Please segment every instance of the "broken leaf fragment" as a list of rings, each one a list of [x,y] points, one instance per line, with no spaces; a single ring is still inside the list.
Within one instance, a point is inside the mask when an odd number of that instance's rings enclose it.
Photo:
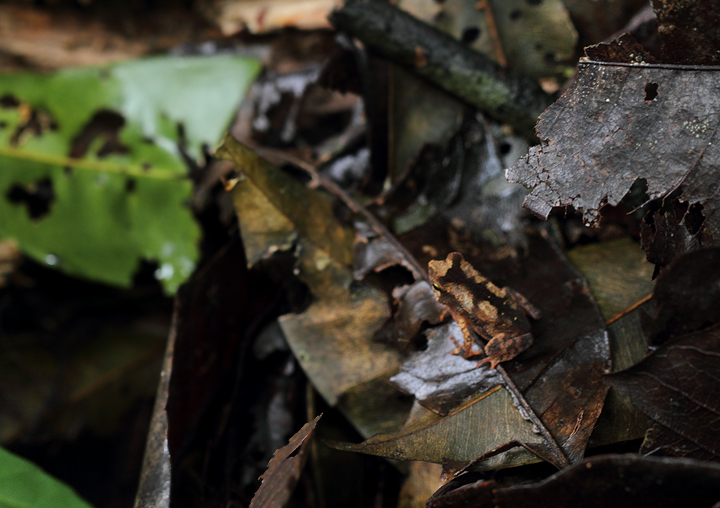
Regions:
[[[648,199],[664,198],[686,181],[681,199],[691,204],[702,203],[704,220],[702,229],[716,238],[720,219],[715,212],[719,205],[711,190],[717,187],[711,170],[720,158],[720,148],[716,133],[720,104],[716,90],[719,71],[708,69],[686,69],[663,66],[620,64],[585,61],[579,64],[577,79],[572,87],[542,114],[535,129],[542,143],[505,172],[509,180],[521,183],[533,191],[525,198],[524,207],[545,220],[553,207],[572,206],[581,213],[588,224],[597,224],[600,219],[600,209],[606,205],[616,206],[639,178],[646,180]]]
[[[318,415],[313,421],[306,424],[290,439],[287,445],[276,451],[273,457],[268,464],[268,469],[261,477],[262,483],[252,500],[250,504],[250,508],[281,508],[287,505],[293,490],[298,481],[311,450],[310,444],[315,426],[322,415]]]

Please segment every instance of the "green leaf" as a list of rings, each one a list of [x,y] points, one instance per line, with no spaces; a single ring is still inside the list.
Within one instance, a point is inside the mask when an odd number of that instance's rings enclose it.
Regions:
[[[44,508],[48,507],[59,508],[91,508],[91,505],[78,496],[69,486],[47,474],[34,464],[0,447],[0,508]]]
[[[260,68],[255,60],[230,56],[210,57],[152,58],[99,68],[68,69],[51,75],[24,73],[0,76],[0,97],[4,99],[0,112],[0,239],[13,238],[26,255],[75,275],[128,287],[141,260],[157,261],[160,268],[156,273],[170,294],[190,275],[197,259],[200,231],[187,205],[193,189],[177,144],[182,141],[189,156],[200,158],[203,145],[217,145],[235,112],[235,108]],[[39,188],[52,189],[46,213],[30,216],[27,201],[40,196]],[[114,134],[91,128],[98,115],[111,115],[120,126]],[[122,148],[107,154],[111,141]]]

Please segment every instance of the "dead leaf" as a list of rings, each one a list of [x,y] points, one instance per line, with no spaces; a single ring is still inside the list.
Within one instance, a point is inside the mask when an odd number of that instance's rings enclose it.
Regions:
[[[288,245],[291,225],[301,236],[327,252],[330,257],[342,265],[352,266],[352,245],[354,234],[351,230],[342,227],[334,216],[331,200],[316,190],[309,190],[291,177],[257,155],[228,134],[215,155],[232,161],[245,178],[241,177],[230,184],[239,219],[244,243],[248,249],[248,262],[252,264],[262,257]],[[263,230],[265,226],[270,226],[270,233]],[[247,214],[243,211],[247,203]],[[260,221],[261,227],[254,221]],[[248,197],[247,202],[242,199]]]
[[[425,280],[420,280],[411,285],[396,287],[393,291],[394,305],[396,310],[393,316],[375,335],[375,339],[383,342],[405,344],[417,336],[424,322],[434,325],[441,323],[447,316],[447,309],[436,301],[431,285]]]
[[[720,354],[720,327],[714,327],[670,340],[633,367],[608,376],[608,380],[614,388],[630,399],[632,404],[660,426],[677,435],[673,437],[667,433],[662,440],[656,432],[653,439],[655,449],[645,451],[651,453],[669,454],[684,447],[677,441],[688,441],[688,446],[702,450],[713,456],[716,461],[720,459],[720,429],[717,416],[720,411],[720,401],[715,395],[720,389],[720,365],[718,361]]]
[[[720,306],[720,273],[717,268],[720,264],[720,248],[707,248],[684,254],[664,269],[657,281],[653,297],[656,306],[655,319],[646,314],[643,325],[649,340],[652,344],[660,344],[671,338],[702,329],[716,323],[720,320],[718,313]]]
[[[360,444],[342,443],[331,443],[335,448],[386,457],[398,460],[418,460],[438,463],[453,462],[471,463],[479,456],[508,443],[507,428],[514,430],[513,438],[532,444],[542,444],[542,438],[532,430],[532,424],[523,418],[513,405],[513,398],[507,390],[498,388],[480,396],[442,419],[430,411],[416,424],[409,423],[402,431],[374,436]],[[516,448],[499,455],[492,456],[477,467],[488,470],[536,461],[533,455],[521,448]]]
[[[404,0],[398,3],[402,9],[448,33],[473,49],[497,60],[498,53],[504,55],[505,60],[502,64],[536,77],[556,75],[561,62],[571,60],[577,41],[577,35],[563,2],[556,0],[529,3],[524,0],[497,0],[489,2],[481,9],[478,2],[467,2],[453,0],[437,3]],[[499,41],[491,36],[493,29],[499,37]],[[490,9],[489,17],[486,9]]]
[[[502,385],[503,381],[499,373],[493,369],[477,368],[477,359],[468,360],[459,355],[450,354],[457,347],[450,337],[461,340],[462,334],[457,324],[453,322],[427,331],[427,348],[423,351],[412,354],[403,364],[400,372],[391,378],[390,382],[405,393],[414,394],[417,400],[426,407],[439,414],[444,416],[478,393],[485,392],[496,386]]]
[[[298,269],[298,277],[309,286],[316,299],[302,314],[289,314],[280,318],[280,324],[296,357],[313,384],[329,404],[334,405],[341,394],[355,385],[395,371],[399,368],[400,355],[397,351],[372,340],[374,333],[390,315],[386,295],[375,288],[364,283],[353,283],[354,279],[350,271],[329,257],[326,252],[303,240]]]
[[[599,456],[580,462],[540,482],[528,485],[510,486],[500,486],[493,480],[467,484],[455,490],[443,489],[429,500],[428,507],[443,508],[470,506],[481,508],[523,508],[533,506],[547,506],[550,498],[553,506],[558,508],[585,507],[589,508],[613,506],[619,508],[667,508],[679,506],[712,507],[720,497],[720,467],[714,464],[686,459],[651,458],[628,454]]]
[[[710,2],[693,1],[687,2],[675,0],[656,0],[652,2],[658,21],[658,31],[662,40],[662,50],[664,61],[680,64],[711,65],[720,63],[720,25],[716,22],[720,16],[720,9],[717,4]]]
[[[572,206],[581,213],[588,224],[598,224],[601,207],[619,203],[636,180],[645,178],[649,200],[665,197],[685,182],[682,199],[690,204],[702,203],[707,232],[714,236],[720,224],[720,218],[713,215],[720,206],[712,197],[717,185],[711,168],[720,161],[720,145],[715,136],[720,107],[715,90],[719,71],[680,69],[649,65],[611,64],[585,61],[579,64],[577,79],[572,87],[541,115],[535,129],[542,142],[506,172],[508,180],[521,183],[533,191],[525,198],[524,206],[545,220],[554,206]],[[696,100],[700,94],[707,100]]]
[[[418,280],[423,278],[423,274],[418,272],[414,265],[409,262],[407,256],[398,249],[396,245],[385,236],[379,236],[376,232],[371,230],[367,224],[359,223],[355,225],[358,230],[358,238],[355,243],[354,250],[354,268],[353,273],[355,278],[360,280],[372,272],[379,272],[392,266],[402,266],[412,273],[414,278]]]
[[[588,286],[606,321],[612,319],[652,294],[654,286],[652,281],[653,265],[646,260],[639,244],[628,237],[621,239],[579,246],[567,252],[568,259],[583,273],[588,282]]]
[[[312,422],[307,423],[291,438],[286,446],[277,450],[268,464],[268,470],[260,477],[262,483],[252,500],[249,508],[283,508],[288,504],[291,495],[309,455],[311,438],[316,425],[322,415],[318,415]]]

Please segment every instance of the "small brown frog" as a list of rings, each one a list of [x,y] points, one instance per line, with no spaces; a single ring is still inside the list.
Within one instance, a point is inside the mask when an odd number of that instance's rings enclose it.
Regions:
[[[429,275],[434,291],[436,299],[447,307],[462,331],[464,340],[461,346],[453,339],[458,348],[452,354],[460,354],[465,358],[480,355],[471,348],[475,342],[471,329],[488,341],[484,348],[486,358],[482,359],[477,365],[488,362],[493,370],[498,363],[512,359],[527,349],[534,342],[526,314],[537,320],[541,317],[541,312],[519,293],[507,287],[501,289],[481,274],[457,252],[449,253],[446,260],[429,261]]]

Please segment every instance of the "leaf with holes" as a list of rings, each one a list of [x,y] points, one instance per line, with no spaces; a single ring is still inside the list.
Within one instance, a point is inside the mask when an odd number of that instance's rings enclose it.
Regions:
[[[218,143],[238,103],[260,68],[257,61],[224,55],[220,57],[156,58],[134,61],[101,68],[68,69],[49,75],[29,73],[7,74],[0,77],[0,239],[14,239],[25,255],[74,275],[128,287],[142,260],[159,264],[156,276],[170,293],[191,273],[198,255],[199,230],[186,203],[191,196],[192,184],[186,177],[185,158],[200,159],[204,146]]]

